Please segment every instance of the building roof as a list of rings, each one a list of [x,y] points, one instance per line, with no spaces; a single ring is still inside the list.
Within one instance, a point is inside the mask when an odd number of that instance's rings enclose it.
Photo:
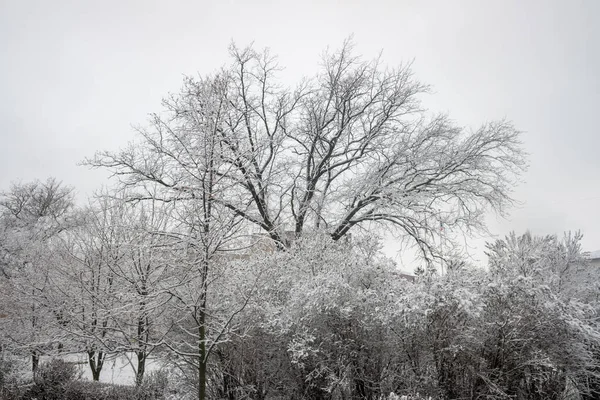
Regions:
[[[590,255],[590,259],[593,260],[600,259],[600,250],[596,250],[589,253]]]

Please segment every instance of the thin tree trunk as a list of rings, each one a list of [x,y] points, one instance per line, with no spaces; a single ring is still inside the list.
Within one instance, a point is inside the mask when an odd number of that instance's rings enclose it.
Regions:
[[[31,354],[32,366],[32,373],[35,374],[39,365],[39,354],[37,350],[33,350]],[[33,331],[37,330],[37,323],[36,325],[37,320],[35,316],[35,312],[36,310],[35,305],[32,305],[32,313],[33,315],[31,319]],[[35,294],[35,291],[32,293]]]
[[[206,353],[205,334],[206,334],[205,329],[204,323],[205,321],[204,310],[200,310],[201,314],[200,319],[201,323],[198,328],[199,338],[199,349],[198,379],[198,400],[205,400],[206,392],[206,362],[205,357]]]
[[[34,350],[32,353],[31,357],[32,363],[32,373],[35,374],[38,368],[39,364],[39,359],[40,357],[38,353]]]
[[[136,386],[140,386],[143,381],[145,370],[147,354],[147,344],[149,337],[149,321],[146,310],[146,303],[143,299],[140,303],[137,331],[137,338],[139,346],[136,352],[138,364],[136,375]],[[145,282],[143,281],[141,295],[145,296],[148,294],[146,290]]]
[[[136,374],[136,386],[139,386],[138,387],[142,384],[144,376],[147,356],[145,351],[143,350],[141,351],[136,352],[138,362]]]

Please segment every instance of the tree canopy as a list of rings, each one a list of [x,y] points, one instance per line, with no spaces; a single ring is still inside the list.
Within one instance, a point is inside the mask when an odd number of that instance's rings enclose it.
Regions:
[[[335,241],[357,227],[372,226],[376,223],[393,228],[416,244],[427,261],[440,256],[434,242],[442,224],[458,232],[484,229],[483,215],[488,209],[503,214],[512,202],[511,191],[526,164],[517,129],[508,121],[489,122],[473,130],[456,125],[447,115],[433,114],[422,108],[420,98],[429,88],[414,77],[409,64],[386,68],[381,59],[365,60],[355,54],[352,41],[346,41],[339,51],[324,53],[319,72],[292,88],[283,85],[278,78],[280,67],[268,50],[230,46],[231,63],[212,75],[186,78],[181,90],[165,99],[163,112],[152,115],[149,126],[138,128],[138,141],[119,152],[102,151],[86,163],[92,166],[108,168],[118,176],[123,186],[137,188],[136,198],[142,200],[153,196],[149,187],[159,188],[158,197],[164,201],[199,199],[206,191],[206,172],[214,175],[211,185],[211,200],[243,220],[259,228],[280,244],[285,244],[284,232],[291,231],[298,237],[307,229],[325,229]]]

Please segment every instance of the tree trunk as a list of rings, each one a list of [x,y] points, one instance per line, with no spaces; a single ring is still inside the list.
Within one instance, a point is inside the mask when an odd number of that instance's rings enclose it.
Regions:
[[[145,351],[139,351],[137,352],[136,353],[138,362],[136,374],[136,386],[139,386],[138,387],[142,384],[144,376],[145,371],[146,359],[147,356]]]
[[[206,247],[204,257],[202,268],[202,289],[200,303],[200,307],[194,311],[200,313],[196,319],[198,326],[198,394],[198,400],[205,400],[206,396],[206,378],[207,368],[206,339],[206,315],[208,267],[209,257],[208,250]],[[209,201],[206,216],[206,221],[210,220],[211,210],[211,204]],[[210,231],[210,227],[208,223],[204,225],[204,231],[207,235]]]
[[[32,363],[32,373],[35,374],[38,368],[39,364],[39,359],[40,357],[38,353],[34,350],[32,353],[31,357]]]
[[[105,355],[102,351],[97,352],[93,351],[88,351],[88,360],[92,374],[93,381],[99,381],[100,374],[103,366]],[[97,363],[94,357],[97,353]]]
[[[205,400],[206,393],[206,360],[205,362],[206,346],[205,341],[204,310],[201,310],[201,324],[198,329],[199,335],[199,349],[198,379],[198,400]]]
[[[136,352],[138,363],[136,374],[136,386],[140,386],[142,384],[145,371],[147,352],[147,342],[149,338],[149,322],[146,310],[146,303],[143,299],[140,304],[137,328],[137,332],[138,348]],[[142,285],[141,295],[146,297],[147,293],[144,281]]]

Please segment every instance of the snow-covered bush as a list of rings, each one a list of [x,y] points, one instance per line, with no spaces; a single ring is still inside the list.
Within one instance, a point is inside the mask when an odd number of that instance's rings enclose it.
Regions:
[[[461,265],[442,276],[432,275],[417,277],[413,283],[401,279],[390,261],[378,254],[376,241],[358,238],[347,242],[333,242],[324,236],[317,235],[297,241],[289,251],[277,252],[259,261],[269,266],[253,302],[240,316],[245,331],[220,349],[214,367],[214,382],[219,382],[218,395],[226,397],[227,393],[254,398],[276,397],[317,399],[366,398],[384,398],[392,393],[401,398],[552,399],[566,392],[582,395],[594,392],[594,380],[600,364],[596,351],[600,344],[594,305],[566,297],[551,274],[560,270],[540,261],[530,266],[527,275],[519,273],[519,266],[509,264],[519,257],[504,256],[502,268],[478,269]]]

